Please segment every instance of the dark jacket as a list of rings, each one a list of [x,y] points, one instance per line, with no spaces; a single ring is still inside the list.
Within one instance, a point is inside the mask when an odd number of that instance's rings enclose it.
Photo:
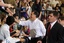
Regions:
[[[61,25],[57,22],[56,22],[50,31],[48,35],[47,33],[48,38],[47,41],[49,43],[63,43],[63,26]],[[49,24],[48,22],[46,29],[47,28],[48,28]],[[48,30],[49,29],[47,29],[47,30]]]

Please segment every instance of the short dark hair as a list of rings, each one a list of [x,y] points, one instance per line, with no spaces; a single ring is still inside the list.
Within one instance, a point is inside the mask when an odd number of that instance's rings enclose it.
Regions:
[[[64,20],[64,16],[60,16],[59,19]]]
[[[31,11],[34,12],[34,13],[38,19],[39,16],[39,13],[36,11]]]
[[[49,14],[53,14],[54,16],[58,17],[59,13],[55,11],[49,11]]]
[[[8,16],[6,20],[6,24],[10,25],[14,23],[15,22],[14,17],[10,16]]]

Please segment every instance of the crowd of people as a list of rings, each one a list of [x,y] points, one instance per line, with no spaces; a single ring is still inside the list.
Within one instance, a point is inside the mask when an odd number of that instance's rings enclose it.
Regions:
[[[62,12],[63,9],[61,8],[64,8],[64,3],[60,4],[58,3],[61,3],[57,0],[56,1],[56,3],[51,3],[51,1],[50,0],[46,1],[42,0],[15,0],[15,6],[11,4],[7,4],[3,1],[5,0],[0,0],[0,43],[64,43],[64,12]]]

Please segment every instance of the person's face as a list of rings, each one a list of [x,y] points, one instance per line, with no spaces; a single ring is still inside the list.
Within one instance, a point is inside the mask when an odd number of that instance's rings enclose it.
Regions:
[[[33,20],[37,17],[36,16],[33,11],[30,16],[30,19]]]
[[[25,30],[27,30],[29,28],[26,26],[24,26]]]
[[[3,20],[4,24],[6,21],[6,16]]]
[[[49,14],[48,18],[48,22],[53,22],[57,19],[56,18],[52,13],[50,14]]]

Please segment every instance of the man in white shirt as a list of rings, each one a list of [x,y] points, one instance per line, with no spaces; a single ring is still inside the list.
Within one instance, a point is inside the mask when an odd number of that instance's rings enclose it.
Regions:
[[[46,33],[46,30],[44,24],[42,23],[42,21],[40,21],[37,17],[38,17],[39,14],[36,11],[34,11],[31,13],[30,19],[26,21],[19,21],[17,19],[15,21],[18,22],[19,24],[23,26],[28,26],[30,30],[30,35],[33,38],[31,39],[31,43],[34,43],[37,42],[37,40],[39,40],[40,37],[42,37],[42,40]],[[32,35],[32,32],[33,32],[33,35]],[[33,31],[31,32],[31,31]],[[34,35],[34,36],[33,36]]]

